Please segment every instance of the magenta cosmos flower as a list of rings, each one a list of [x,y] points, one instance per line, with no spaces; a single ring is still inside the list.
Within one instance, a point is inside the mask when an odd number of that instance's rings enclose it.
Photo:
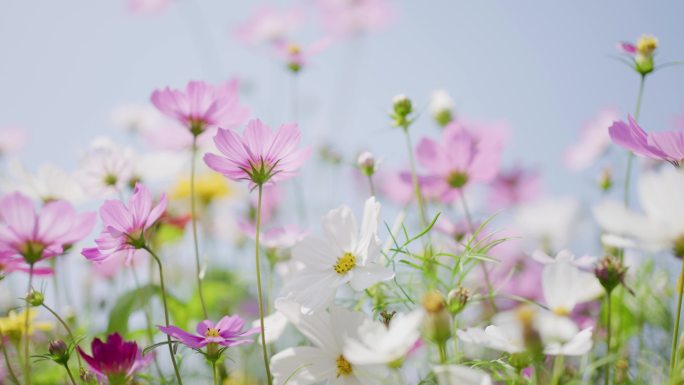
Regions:
[[[79,347],[77,347],[79,354],[86,362],[93,372],[95,372],[99,378],[107,380],[109,384],[113,385],[120,384],[128,384],[135,373],[149,364],[154,359],[152,354],[144,356],[135,341],[124,341],[117,332],[108,336],[106,343],[96,337],[92,342],[91,347],[92,355],[88,355]]]
[[[628,122],[620,121],[615,122],[609,129],[609,133],[613,142],[639,155],[658,160],[666,161],[678,167],[684,159],[684,131],[667,131],[647,133],[643,130],[631,116],[628,116]]]
[[[158,204],[153,207],[151,193],[144,185],[137,183],[127,206],[119,200],[108,200],[100,208],[100,214],[104,227],[100,235],[95,241],[97,247],[83,249],[82,253],[89,261],[100,262],[114,256],[125,256],[128,264],[138,250],[146,246],[149,229],[153,227],[166,209],[166,195],[162,195]]]
[[[215,143],[222,156],[209,153],[204,156],[205,163],[212,169],[235,181],[248,180],[251,186],[270,184],[288,179],[296,175],[297,171],[303,164],[310,154],[310,148],[297,148],[300,141],[300,132],[295,123],[282,125],[275,132],[257,119],[249,121],[242,137],[231,129],[220,129],[214,138]]]
[[[205,320],[199,323],[196,328],[196,334],[189,333],[176,326],[158,326],[158,329],[164,333],[178,340],[185,345],[193,349],[200,349],[210,344],[214,344],[226,347],[236,346],[254,342],[248,337],[259,332],[259,327],[243,330],[244,322],[238,315],[233,316],[225,316],[215,324],[209,320]]]
[[[220,126],[230,128],[236,127],[243,123],[249,116],[250,112],[248,108],[239,104],[238,81],[232,81],[216,86],[200,81],[190,81],[184,90],[173,89],[167,88],[154,91],[151,97],[151,101],[158,110],[167,116],[181,123],[193,136],[198,136],[208,129]]]
[[[38,262],[61,254],[75,243],[85,237],[92,229],[96,220],[95,213],[88,213],[78,214],[70,204],[64,201],[53,201],[44,205],[39,212],[35,212],[33,201],[20,193],[15,192],[0,199],[0,265],[4,266],[5,271],[15,270],[26,271]],[[37,273],[49,273],[49,270],[41,269]]]
[[[451,202],[460,195],[462,189],[475,182],[489,182],[496,176],[500,166],[500,161],[504,138],[504,132],[497,130],[487,129],[472,130],[459,123],[452,123],[445,127],[442,133],[442,138],[439,142],[428,138],[422,139],[417,148],[417,157],[420,164],[428,170],[428,181],[426,189],[440,194],[442,201]]]

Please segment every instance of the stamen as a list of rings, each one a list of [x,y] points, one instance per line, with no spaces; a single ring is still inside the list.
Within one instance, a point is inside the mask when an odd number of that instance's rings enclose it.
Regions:
[[[338,258],[336,263],[333,267],[336,273],[342,275],[346,273],[354,268],[356,263],[355,256],[347,251],[343,256]]]

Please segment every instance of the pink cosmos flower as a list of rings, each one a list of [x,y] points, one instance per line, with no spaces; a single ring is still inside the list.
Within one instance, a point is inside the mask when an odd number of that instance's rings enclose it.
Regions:
[[[443,201],[451,202],[461,194],[462,189],[475,182],[489,182],[494,178],[499,170],[504,138],[504,132],[497,130],[472,130],[459,123],[452,123],[444,128],[442,138],[439,142],[424,137],[417,146],[417,156],[419,163],[428,170],[428,180],[429,189],[439,193]]]
[[[168,8],[171,3],[171,0],[128,0],[127,8],[128,12],[135,15],[152,14],[160,13]]]
[[[617,144],[635,153],[652,159],[666,161],[672,164],[676,167],[680,167],[680,162],[684,161],[684,131],[666,131],[647,133],[643,130],[631,116],[628,116],[628,122],[620,121],[615,122],[609,129],[609,133],[612,140]]]
[[[282,10],[266,6],[262,6],[255,11],[247,20],[237,26],[234,31],[235,36],[242,42],[247,45],[257,45],[265,43],[276,43],[284,40],[291,33],[299,27],[303,19],[303,15],[300,9],[288,9]]]
[[[82,254],[89,260],[95,262],[101,262],[111,257],[124,255],[128,264],[140,249],[146,246],[149,231],[155,224],[164,212],[166,208],[166,195],[162,195],[158,204],[153,207],[151,194],[144,185],[137,183],[133,194],[130,198],[127,206],[119,200],[108,200],[100,207],[100,217],[104,223],[104,227],[100,235],[95,241],[96,247],[83,249]]]
[[[65,201],[53,201],[44,205],[40,211],[36,213],[33,202],[22,194],[16,192],[0,198],[0,264],[6,272],[13,271],[29,271],[30,267],[38,262],[61,254],[75,243],[87,236],[94,226],[96,218],[95,213],[88,213],[78,214],[73,207]],[[50,274],[50,269],[40,269],[35,272],[42,274]]]
[[[530,170],[526,170],[520,167],[515,167],[507,171],[502,171],[490,182],[489,205],[492,210],[496,210],[511,207],[531,200],[538,196],[541,190],[541,178],[539,174]]]
[[[684,130],[684,111],[674,118],[672,122],[674,128],[680,130]]]
[[[263,188],[262,205],[262,217],[261,219],[262,223],[267,223],[271,222],[278,211],[283,199],[281,188],[274,184],[272,184]],[[254,224],[258,202],[258,196],[254,195],[250,195],[249,215],[249,223]]]
[[[207,130],[214,129],[220,126],[226,128],[234,128],[242,124],[249,116],[250,110],[239,103],[239,84],[237,80],[232,80],[223,84],[215,86],[201,81],[190,81],[184,90],[166,88],[154,91],[151,97],[151,101],[156,108],[165,115],[181,123],[192,136],[199,136]]]
[[[283,60],[288,68],[293,72],[297,73],[307,66],[311,56],[315,56],[330,46],[333,40],[329,37],[324,37],[305,47],[291,41],[278,41],[272,46],[274,47],[276,56]]]
[[[0,129],[0,156],[2,156],[20,151],[25,145],[27,140],[27,136],[24,130],[12,126]]]
[[[287,226],[274,227],[266,231],[262,231],[260,238],[260,242],[263,247],[270,249],[287,249],[292,247],[309,233],[301,230],[297,225],[285,225]],[[238,221],[238,227],[243,233],[243,234],[252,239],[256,239],[256,227],[254,224],[244,221]]]
[[[300,141],[300,132],[295,123],[282,125],[275,132],[256,118],[248,123],[242,137],[231,129],[220,129],[214,138],[214,142],[223,156],[207,153],[204,157],[205,163],[212,169],[235,181],[248,180],[251,187],[279,182],[290,178],[296,175],[297,171],[303,164],[310,154],[310,148],[297,148]]]
[[[395,11],[390,0],[358,0],[354,1],[338,0],[316,0],[315,3],[319,12],[324,29],[335,36],[353,36],[384,28],[393,22],[395,18]]]
[[[108,335],[106,343],[95,337],[91,344],[92,356],[87,354],[79,347],[77,347],[78,352],[88,365],[93,372],[101,379],[106,379],[111,384],[128,384],[135,373],[151,363],[153,359],[153,354],[143,355],[136,342],[132,341],[124,341],[118,333]]]
[[[608,129],[619,117],[618,111],[612,108],[607,108],[600,111],[596,117],[582,126],[577,140],[566,148],[564,155],[564,162],[566,167],[573,171],[580,171],[589,167],[609,148],[611,141]]]
[[[199,349],[211,344],[215,344],[227,347],[237,346],[254,342],[248,337],[260,332],[260,328],[256,327],[247,330],[243,330],[244,322],[237,314],[233,316],[224,316],[220,321],[215,324],[209,320],[205,320],[199,323],[196,328],[196,334],[189,333],[176,326],[158,326],[158,329],[164,333],[178,340],[185,345],[193,349]]]

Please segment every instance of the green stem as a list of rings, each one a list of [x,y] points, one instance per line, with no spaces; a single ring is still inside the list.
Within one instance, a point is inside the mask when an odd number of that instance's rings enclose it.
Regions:
[[[446,344],[442,342],[438,344],[439,353],[440,357],[440,363],[442,364],[446,364],[447,360],[447,355]]]
[[[31,384],[31,366],[29,352],[30,337],[29,334],[30,320],[30,316],[31,305],[28,299],[30,292],[31,294],[34,269],[34,264],[31,262],[29,270],[29,276],[27,294],[26,304],[25,321],[24,329],[25,335],[24,354],[25,360],[24,365],[26,384],[29,385]]]
[[[143,249],[149,252],[157,264],[159,272],[161,296],[164,309],[165,322],[165,326],[169,327],[170,323],[169,318],[169,314],[166,295],[163,270],[162,264],[160,259],[148,246],[144,246]],[[167,335],[168,346],[171,359],[175,374],[177,379],[178,385],[182,385],[182,381],[176,361],[175,356],[173,350],[173,346],[171,336]]]
[[[73,343],[77,343],[76,342],[75,338],[71,330],[68,325],[64,320],[64,319],[59,316],[57,312],[44,303],[41,305],[52,314],[64,328],[68,335],[70,339]],[[82,367],[82,363],[80,355],[76,355],[79,365],[79,369]]]
[[[634,154],[630,151],[628,155],[627,165],[625,177],[623,196],[625,206],[629,206],[629,194],[631,181],[631,177],[632,171]],[[639,88],[635,110],[634,119],[638,122],[640,114],[644,90],[646,75],[642,75],[640,79],[640,83]]]
[[[551,382],[549,383],[552,385],[556,385],[560,384],[560,379],[561,379],[564,366],[564,357],[563,355],[559,355],[555,358],[554,362]]]
[[[368,179],[370,191],[372,196],[376,196],[376,194],[373,180],[372,175],[368,175],[367,177]]]
[[[193,137],[191,160],[190,193],[191,213],[191,217],[193,238],[196,267],[196,276],[199,296],[205,319],[208,319],[208,313],[203,294],[201,265],[199,247],[197,227],[197,212],[196,208],[195,185],[196,163],[195,159],[197,151],[197,137],[195,134]]]
[[[11,364],[7,350],[6,346],[5,337],[1,330],[0,331],[0,344],[5,361],[5,365],[9,374],[10,377],[15,384],[19,385],[20,383],[11,365]]]
[[[416,166],[414,157],[413,152],[413,147],[409,131],[407,125],[406,127],[402,127],[405,135],[406,142],[410,165],[412,182],[419,210],[420,217],[419,217],[421,228],[426,228],[427,222],[423,199],[418,179]]]
[[[611,347],[612,325],[611,319],[612,309],[611,293],[607,291],[606,302],[607,311],[606,332],[607,333],[606,340],[606,354],[609,359],[612,352]],[[604,373],[604,385],[608,385],[610,381],[610,368],[611,370],[610,358],[606,365]]]
[[[73,376],[67,363],[66,363],[63,365],[70,379],[72,384],[75,385],[77,384]]]
[[[143,310],[146,322],[146,331],[148,339],[150,344],[154,344],[153,325],[149,307],[144,305]],[[134,266],[131,266],[131,270],[135,285],[137,290],[140,291],[141,288],[140,281]],[[164,376],[158,361],[156,353],[153,357],[154,364],[160,379],[164,382]],[[80,363],[80,355],[79,357],[79,365]]]
[[[672,347],[670,361],[670,372],[672,373],[674,369],[676,363],[677,351],[677,345],[679,334],[679,329],[681,313],[683,295],[684,287],[684,259],[682,262],[682,266],[679,278],[678,291],[678,303],[675,323],[674,326],[674,332],[672,342]]]
[[[262,349],[263,357],[267,379],[269,385],[272,385],[272,380],[270,371],[267,347],[265,336],[262,287],[260,272],[260,261],[259,257],[260,253],[260,235],[261,219],[262,201],[263,185],[259,184],[258,187],[258,199],[256,219],[255,254],[256,273],[258,297],[259,314],[261,331]]]
[[[212,361],[212,368],[214,385],[220,385],[218,372],[217,368],[216,363],[215,361]]]

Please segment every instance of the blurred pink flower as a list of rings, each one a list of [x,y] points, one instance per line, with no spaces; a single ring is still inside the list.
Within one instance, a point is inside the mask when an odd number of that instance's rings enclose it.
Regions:
[[[295,73],[300,71],[307,66],[311,57],[318,54],[330,46],[332,42],[332,39],[328,37],[324,37],[305,47],[291,41],[278,41],[273,46],[277,57],[284,61],[288,69]]]
[[[157,326],[160,331],[178,340],[185,345],[194,349],[199,349],[211,344],[217,344],[226,347],[236,346],[251,343],[253,339],[245,338],[260,332],[260,328],[252,328],[247,330],[243,330],[244,322],[238,315],[232,316],[225,316],[215,324],[209,320],[205,320],[199,323],[196,328],[196,334],[191,334],[176,326],[171,325],[167,327],[161,326]]]
[[[261,219],[262,223],[269,223],[276,214],[283,200],[281,188],[274,184],[266,186],[263,190],[262,203],[262,217]],[[254,223],[258,202],[258,197],[254,195],[250,195],[250,203],[249,222],[253,224]]]
[[[5,271],[29,271],[31,265],[48,258],[61,254],[75,243],[88,235],[95,223],[96,218],[95,213],[88,213],[78,214],[73,207],[65,201],[52,201],[44,205],[40,211],[36,213],[33,202],[22,194],[16,192],[0,198],[0,263]],[[48,274],[50,270],[42,269],[36,272],[43,274]]]
[[[315,4],[319,12],[324,29],[329,33],[336,36],[353,36],[384,28],[391,24],[395,20],[396,13],[391,1],[387,0],[316,0]]]
[[[6,127],[1,129],[0,130],[0,156],[19,152],[25,145],[27,141],[27,136],[24,130],[16,127]]]
[[[615,122],[609,129],[609,133],[612,140],[617,144],[637,154],[653,159],[666,161],[678,167],[684,159],[684,131],[669,131],[653,132],[649,134],[644,131],[631,116],[628,116],[628,122],[620,121]]]
[[[452,123],[444,128],[440,142],[424,137],[417,146],[417,157],[420,164],[428,170],[429,182],[428,180],[429,189],[440,193],[442,201],[450,202],[459,197],[462,189],[475,182],[489,182],[494,178],[499,170],[501,156],[505,134],[501,130],[488,129],[474,130],[459,123]]]
[[[207,130],[218,127],[229,128],[234,128],[244,123],[249,116],[250,112],[248,108],[239,103],[239,84],[237,80],[230,81],[216,86],[200,81],[190,81],[184,90],[166,88],[154,91],[151,97],[151,101],[156,108],[165,115],[181,123],[192,136],[199,136]]]
[[[161,13],[162,11],[166,10],[171,3],[171,0],[128,0],[127,5],[127,9],[129,13],[136,15]]]
[[[539,174],[533,171],[524,169],[520,167],[515,167],[507,171],[501,171],[490,184],[489,201],[489,205],[492,210],[497,210],[514,206],[531,200],[538,196],[541,190],[541,178]]]
[[[302,230],[296,225],[285,225],[287,226],[275,227],[266,231],[262,231],[260,238],[260,242],[265,248],[282,249],[287,249],[292,247],[309,233]],[[238,221],[238,228],[248,237],[255,240],[256,234],[256,228],[254,224],[244,221]]]
[[[287,36],[299,27],[303,19],[303,15],[300,9],[278,9],[266,6],[262,6],[255,11],[247,20],[237,26],[234,31],[235,36],[243,43],[249,45],[257,45],[265,43],[274,43],[285,40]]]
[[[220,129],[214,138],[214,142],[223,156],[207,153],[204,157],[205,163],[212,169],[235,181],[248,180],[251,187],[276,183],[294,177],[299,169],[310,155],[310,148],[298,148],[300,140],[300,132],[295,123],[281,125],[275,132],[256,118],[249,122],[242,136],[231,129]]]
[[[680,130],[684,130],[684,111],[681,112],[681,113],[674,118],[672,123],[674,128]]]
[[[573,171],[580,171],[589,167],[609,148],[611,141],[608,129],[619,117],[617,110],[611,108],[607,108],[600,111],[596,117],[582,126],[577,141],[568,146],[564,154],[564,162],[566,167]]]
[[[100,214],[104,227],[99,236],[95,241],[97,246],[93,248],[84,248],[81,253],[89,260],[95,262],[103,261],[111,257],[124,255],[128,264],[137,252],[147,245],[148,229],[153,227],[166,209],[166,196],[163,194],[158,204],[153,207],[151,195],[147,187],[139,183],[135,187],[134,194],[130,197],[127,207],[121,200],[108,200],[100,208]]]

